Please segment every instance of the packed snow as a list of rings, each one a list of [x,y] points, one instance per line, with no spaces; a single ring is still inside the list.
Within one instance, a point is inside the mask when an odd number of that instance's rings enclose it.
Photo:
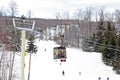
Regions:
[[[38,51],[37,54],[32,54],[31,69],[30,80],[99,80],[99,77],[101,77],[101,80],[107,80],[108,76],[109,78],[109,80],[120,80],[120,75],[115,74],[113,70],[112,72],[112,67],[107,66],[103,64],[101,57],[101,53],[91,52],[85,52],[80,49],[67,48],[67,57],[66,62],[60,62],[60,60],[54,60],[53,57],[53,48],[57,46],[60,46],[55,43],[56,42],[50,41],[41,41],[37,40],[36,43],[38,47]],[[27,80],[28,74],[28,68],[29,58],[29,54],[27,54],[27,56],[25,58],[25,80]],[[20,65],[19,62],[20,56],[18,56],[16,62],[17,62],[17,66]],[[18,67],[16,67],[18,71],[17,72],[21,71],[20,70],[20,68]],[[63,75],[62,76],[62,72],[63,70],[65,74]]]

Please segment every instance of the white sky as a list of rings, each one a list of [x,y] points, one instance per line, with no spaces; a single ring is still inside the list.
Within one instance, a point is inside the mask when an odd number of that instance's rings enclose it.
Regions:
[[[33,17],[48,18],[55,18],[55,14],[58,12],[62,12],[69,11],[70,14],[73,14],[74,11],[81,8],[85,8],[89,6],[105,6],[105,7],[108,11],[111,10],[115,9],[119,9],[120,5],[118,4],[120,4],[120,0],[13,0],[11,1],[15,1],[18,5],[18,7],[19,15],[23,15],[22,14],[26,15],[27,11],[30,9],[32,11],[33,15]],[[0,8],[4,6],[6,8],[7,8],[9,3],[10,3],[11,0],[4,0],[0,0]]]

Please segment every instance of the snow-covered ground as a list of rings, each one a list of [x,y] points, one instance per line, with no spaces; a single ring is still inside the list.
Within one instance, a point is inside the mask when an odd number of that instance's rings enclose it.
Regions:
[[[58,60],[54,60],[53,57],[53,48],[59,45],[55,44],[55,42],[49,41],[48,41],[36,41],[36,43],[38,46],[38,50],[37,54],[34,54],[32,55],[31,70],[30,80],[98,80],[98,77],[101,77],[101,80],[107,80],[107,77],[109,77],[109,80],[120,80],[120,75],[115,74],[112,70],[112,68],[107,66],[103,64],[101,59],[101,55],[100,53],[90,52],[83,52],[82,50],[67,48],[67,58],[66,62],[62,62],[62,64],[60,65],[61,62]],[[28,64],[29,56],[26,56],[25,59],[26,64],[25,65],[25,80],[27,80],[28,66]],[[62,72],[64,69],[65,74],[63,77]],[[46,52],[45,50],[46,47]],[[18,62],[17,64],[19,64]],[[20,69],[19,67],[18,69]]]

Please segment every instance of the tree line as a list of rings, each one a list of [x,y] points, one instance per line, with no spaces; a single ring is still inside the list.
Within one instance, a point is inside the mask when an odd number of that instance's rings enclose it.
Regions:
[[[10,1],[9,5],[8,3],[8,8],[6,9],[5,10],[4,6],[0,8],[0,17],[4,16],[5,17],[13,17],[11,18],[16,17],[21,17],[21,16],[26,14],[21,14],[20,16],[18,9],[19,8],[17,3],[14,1]],[[32,15],[33,15],[31,10],[29,8],[26,13],[27,18],[29,18],[30,19]]]
[[[120,32],[119,25],[115,22],[111,20],[105,21],[104,18],[100,17],[100,19],[97,23],[97,25],[96,32],[92,35],[88,37],[83,39],[82,45],[82,49],[85,51],[89,51],[98,52],[102,53],[102,59],[103,63],[109,66],[112,66],[114,71],[118,74],[120,74]]]
[[[120,20],[120,9],[116,9],[113,11],[112,12],[108,11],[107,10],[105,6],[97,6],[91,7],[93,6],[88,6],[85,8],[79,8],[75,10],[72,14],[73,15],[70,15],[70,11],[69,10],[67,11],[63,11],[55,12],[54,14],[56,19],[79,19],[81,21],[99,21],[100,15],[103,19],[104,17],[104,20],[112,20],[116,21]],[[31,18],[33,14],[31,10],[30,9],[26,11],[26,14],[22,14],[20,15],[18,10],[19,8],[18,4],[14,1],[12,1],[8,4],[8,8],[6,9],[5,10],[4,6],[0,8],[0,16],[5,16],[16,17],[20,17],[22,15],[26,15],[28,19],[29,17],[29,19]]]

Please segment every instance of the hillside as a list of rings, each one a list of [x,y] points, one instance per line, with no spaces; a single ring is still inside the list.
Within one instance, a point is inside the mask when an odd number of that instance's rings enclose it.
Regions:
[[[87,35],[89,35],[95,32],[95,30],[97,26],[96,22],[86,22],[84,21],[78,22],[78,20],[73,20],[61,19],[57,20],[59,19],[45,19],[37,18],[33,18],[30,20],[35,20],[36,24],[35,23],[35,28],[42,28],[40,29],[44,30],[48,27],[56,27],[58,25],[71,25],[69,24],[79,25],[80,29],[81,29],[81,33],[83,33]],[[9,30],[13,28],[12,19],[13,18],[7,17],[0,17],[0,31],[7,33],[7,30]]]

